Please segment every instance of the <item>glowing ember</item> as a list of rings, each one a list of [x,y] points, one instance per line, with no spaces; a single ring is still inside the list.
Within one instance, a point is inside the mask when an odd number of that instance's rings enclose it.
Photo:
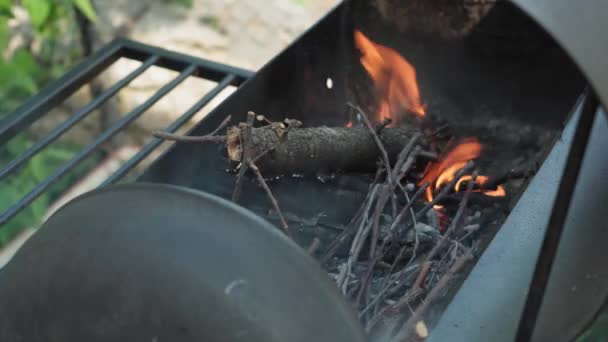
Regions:
[[[475,138],[469,138],[464,141],[453,148],[439,161],[431,164],[427,167],[424,178],[420,181],[419,186],[429,181],[430,185],[425,192],[426,200],[430,202],[434,199],[433,193],[453,180],[457,172],[463,168],[469,160],[475,159],[481,154],[482,146]],[[483,190],[478,189],[474,190],[488,196],[501,197],[505,196],[506,192],[503,186],[498,186],[496,190]],[[462,183],[472,180],[472,175],[463,175],[453,188],[457,192],[462,190]],[[488,182],[488,176],[478,176],[475,181],[477,185],[481,186]],[[435,208],[442,208],[436,204]]]
[[[485,195],[493,197],[502,197],[506,196],[506,191],[502,185],[498,185],[495,190],[483,190],[477,189],[472,191],[477,192],[481,192]],[[461,191],[461,186],[463,183],[471,180],[472,176],[468,175],[464,175],[466,176],[461,177],[455,185],[455,191]],[[489,178],[486,176],[477,176],[475,183],[482,187],[488,182]]]
[[[425,109],[421,102],[415,69],[409,62],[393,49],[375,43],[369,39],[359,31],[355,31],[354,36],[356,46],[361,51],[362,55],[360,61],[372,79],[379,96],[378,113],[375,119],[380,122],[388,118],[398,121],[398,114],[405,110],[419,116],[425,116]]]

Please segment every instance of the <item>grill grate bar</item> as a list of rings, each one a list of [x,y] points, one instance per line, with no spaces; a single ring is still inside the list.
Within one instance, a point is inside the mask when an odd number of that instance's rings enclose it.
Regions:
[[[152,54],[161,57],[157,65],[161,67],[177,71],[182,70],[191,64],[197,66],[197,75],[209,80],[220,83],[225,76],[231,74],[235,77],[230,85],[238,86],[255,74],[254,72],[240,68],[218,63],[188,55],[128,40],[123,41],[124,51],[124,56],[128,58],[142,61]]]
[[[237,77],[231,74],[226,76],[210,91],[206,94],[173,123],[164,130],[166,132],[173,133],[187,122],[225,88],[231,84]],[[134,156],[130,159],[100,185],[101,188],[115,183],[125,176],[126,174],[138,164],[163,142],[161,139],[153,138],[152,141],[147,144]]]
[[[42,149],[54,141],[98,107],[144,72],[159,60],[159,56],[151,56],[140,66],[124,78],[117,82],[77,112],[67,120],[62,123],[23,153],[11,161],[4,169],[0,170],[0,180],[4,179],[6,176],[15,171]]]
[[[93,142],[88,145],[77,155],[69,161],[64,164],[54,173],[40,183],[31,191],[10,207],[0,216],[0,228],[44,192],[53,184],[82,161],[102,144],[118,133],[122,129],[137,119],[143,113],[196,71],[197,66],[191,64],[170,82],[165,85],[143,103],[138,106],[104,132]]]
[[[52,108],[63,101],[79,88],[88,82],[113,63],[120,57],[123,48],[120,41],[114,41],[110,45],[91,56],[84,61],[58,80],[53,83],[53,86],[46,88],[38,94],[27,101],[14,112],[4,119],[0,121],[0,145],[4,144],[39,118],[44,115]]]

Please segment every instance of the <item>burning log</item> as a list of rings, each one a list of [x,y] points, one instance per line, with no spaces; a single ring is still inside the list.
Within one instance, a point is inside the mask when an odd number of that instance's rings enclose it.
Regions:
[[[256,155],[266,153],[255,162],[264,173],[279,174],[290,174],[294,173],[311,174],[319,172],[350,171],[367,171],[376,169],[380,153],[372,135],[367,128],[362,126],[350,128],[342,127],[332,127],[290,128],[282,123],[252,129],[251,133],[252,141],[252,147]],[[413,129],[406,127],[388,127],[381,130],[378,135],[391,161],[395,161],[399,153],[408,142],[414,133]],[[241,162],[243,153],[241,140],[242,134],[240,126],[227,129],[227,150],[230,161]],[[424,153],[423,157],[433,156]]]

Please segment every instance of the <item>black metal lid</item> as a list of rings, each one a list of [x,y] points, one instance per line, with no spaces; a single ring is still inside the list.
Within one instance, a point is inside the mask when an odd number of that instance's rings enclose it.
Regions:
[[[521,8],[549,32],[553,37],[567,52],[586,77],[604,106],[608,105],[608,35],[606,29],[606,13],[608,13],[608,1],[588,1],[582,2],[567,0],[510,0]]]

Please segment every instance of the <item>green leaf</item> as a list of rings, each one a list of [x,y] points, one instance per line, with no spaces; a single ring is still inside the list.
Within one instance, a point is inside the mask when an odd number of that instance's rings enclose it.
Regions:
[[[0,15],[3,15],[12,16],[12,5],[11,0],[0,0]]]
[[[40,70],[33,56],[27,50],[19,50],[8,63],[4,63],[0,62],[0,83],[4,89],[18,88],[16,90],[24,91],[27,95],[31,95],[36,92],[37,92],[38,88],[36,81],[36,77]]]
[[[8,26],[8,18],[2,16],[0,12],[0,51],[4,51],[8,43],[10,36],[10,34]],[[0,10],[2,12],[1,5],[0,6]]]
[[[31,203],[29,208],[31,212],[31,218],[32,216],[31,224],[38,224],[43,217],[45,215],[49,205],[49,196],[45,193],[38,198],[33,202]]]
[[[48,156],[54,160],[61,161],[59,162],[64,162],[74,157],[79,148],[75,147],[71,147],[73,148],[58,146],[57,147],[53,146],[52,148],[49,148],[46,152]]]
[[[32,172],[31,173],[34,179],[39,182],[45,179],[49,173],[49,169],[46,166],[44,160],[44,155],[38,155],[31,159],[27,169]]]
[[[93,7],[90,1],[91,0],[72,0],[73,3],[80,11],[82,13],[91,21],[93,22],[97,22],[97,16]]]
[[[23,0],[23,5],[27,11],[34,26],[39,29],[43,26],[51,11],[51,4],[50,0]]]
[[[13,65],[22,73],[32,74],[36,74],[39,70],[37,63],[32,54],[28,51],[24,49],[21,49],[16,52],[11,60]]]
[[[165,3],[175,3],[182,6],[189,8],[191,8],[193,5],[193,0],[164,0]]]

